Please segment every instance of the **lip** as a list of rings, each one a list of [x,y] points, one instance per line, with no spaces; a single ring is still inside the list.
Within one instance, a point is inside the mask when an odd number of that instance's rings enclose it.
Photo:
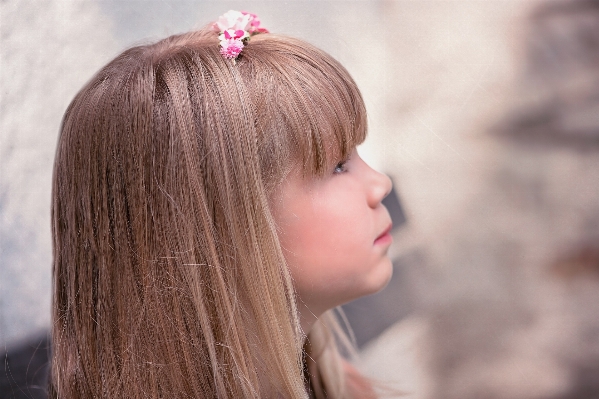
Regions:
[[[387,244],[392,242],[392,237],[390,233],[390,232],[392,228],[392,223],[390,223],[388,227],[374,240],[374,244],[376,245]]]

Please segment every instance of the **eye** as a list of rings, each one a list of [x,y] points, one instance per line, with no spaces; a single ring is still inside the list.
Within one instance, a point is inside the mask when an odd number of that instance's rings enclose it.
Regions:
[[[347,165],[346,167],[347,160],[345,160],[340,162],[335,166],[334,170],[334,174],[339,174],[343,173],[347,171]]]

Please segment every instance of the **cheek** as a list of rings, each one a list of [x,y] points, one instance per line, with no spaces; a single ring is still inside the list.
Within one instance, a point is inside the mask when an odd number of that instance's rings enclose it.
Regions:
[[[289,224],[281,239],[289,266],[300,296],[343,295],[353,296],[353,291],[370,291],[366,286],[382,285],[368,281],[372,276],[372,269],[378,267],[378,263],[383,260],[373,249],[373,228],[371,218],[359,213],[359,209],[346,202],[343,206],[314,206],[309,213],[304,213],[302,218],[297,218],[293,224]],[[374,280],[382,280],[377,276]]]
[[[375,247],[374,240],[380,229],[380,214],[369,207],[363,193],[354,187],[341,186],[331,190],[320,191],[315,195],[316,190],[302,189],[290,185],[273,210],[279,233],[279,239],[299,297],[314,312],[323,311],[351,300],[380,290],[389,280],[392,268],[385,251]]]
[[[336,201],[324,202],[315,201],[300,211],[293,213],[296,217],[288,223],[284,231],[283,240],[288,248],[298,260],[303,260],[301,263],[314,268],[319,268],[329,265],[327,269],[338,264],[346,264],[362,251],[366,254],[372,247],[372,220],[360,213],[360,208],[349,202]]]

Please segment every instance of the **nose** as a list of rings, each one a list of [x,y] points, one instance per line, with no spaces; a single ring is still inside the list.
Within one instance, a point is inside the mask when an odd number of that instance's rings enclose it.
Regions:
[[[392,182],[390,178],[385,174],[379,172],[371,168],[371,181],[370,188],[368,194],[368,203],[371,208],[375,208],[379,206],[384,198],[391,192],[392,186]]]

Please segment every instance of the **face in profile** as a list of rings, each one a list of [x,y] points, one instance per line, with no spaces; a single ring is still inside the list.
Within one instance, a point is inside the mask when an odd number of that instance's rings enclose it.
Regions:
[[[289,267],[300,302],[300,313],[303,307],[316,316],[329,309],[359,297],[379,291],[386,285],[392,275],[392,264],[387,252],[393,240],[390,235],[391,219],[387,210],[381,202],[391,189],[391,181],[387,176],[374,170],[363,161],[354,148],[349,158],[339,163],[322,177],[302,177],[301,170],[294,170],[282,184],[278,191],[273,204],[273,211],[279,234],[279,238]]]

